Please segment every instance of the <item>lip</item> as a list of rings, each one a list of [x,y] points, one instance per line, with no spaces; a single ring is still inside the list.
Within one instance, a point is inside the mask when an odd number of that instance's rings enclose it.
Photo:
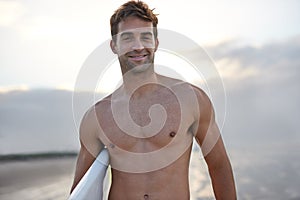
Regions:
[[[137,54],[135,55],[130,55],[128,56],[130,60],[135,61],[142,61],[146,59],[147,55],[145,54]]]

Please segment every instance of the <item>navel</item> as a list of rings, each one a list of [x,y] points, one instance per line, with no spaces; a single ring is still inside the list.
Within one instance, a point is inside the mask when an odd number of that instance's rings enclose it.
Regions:
[[[144,199],[148,199],[149,197],[148,193],[147,195],[146,193],[144,196]]]
[[[116,146],[114,144],[110,143],[109,146],[110,148],[114,148]]]
[[[170,134],[170,137],[175,137],[176,133],[174,132],[170,132],[169,136]]]

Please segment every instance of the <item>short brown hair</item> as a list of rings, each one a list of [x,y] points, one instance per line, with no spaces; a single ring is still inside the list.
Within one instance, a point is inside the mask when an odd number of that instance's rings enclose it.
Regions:
[[[130,16],[134,16],[146,21],[152,22],[154,29],[154,35],[156,39],[157,37],[157,29],[158,20],[156,16],[158,14],[154,14],[153,11],[155,9],[149,9],[148,5],[143,2],[138,0],[138,1],[131,0],[119,7],[110,18],[111,34],[112,37],[118,33],[118,24],[123,20]]]

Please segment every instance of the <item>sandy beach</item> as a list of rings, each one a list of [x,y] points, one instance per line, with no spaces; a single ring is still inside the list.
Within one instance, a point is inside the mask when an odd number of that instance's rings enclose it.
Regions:
[[[236,151],[230,152],[238,193],[238,199],[245,200],[251,200],[255,199],[264,200],[300,200],[300,193],[299,189],[300,181],[300,168],[299,153],[295,152],[289,153],[280,153],[272,151],[272,153],[258,154],[248,152]],[[75,167],[76,157],[69,157],[40,159],[32,159],[21,161],[0,161],[0,200],[66,200],[71,186]],[[214,199],[210,181],[205,163],[198,152],[194,152],[191,159],[190,172],[190,180],[191,200],[210,200]]]
[[[1,162],[0,167],[0,199],[3,200],[50,200],[63,200],[67,199],[68,193],[71,186],[75,167],[76,157],[69,157],[65,158],[61,158],[39,159],[20,161],[9,161]]]

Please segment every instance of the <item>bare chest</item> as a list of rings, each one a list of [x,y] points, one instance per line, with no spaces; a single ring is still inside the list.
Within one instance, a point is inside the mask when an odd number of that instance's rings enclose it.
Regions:
[[[172,93],[164,92],[146,98],[142,98],[135,100],[131,99],[128,103],[121,102],[118,104],[111,103],[106,107],[105,116],[99,117],[99,123],[107,140],[107,146],[111,148],[117,147],[126,151],[140,153],[144,153],[158,150],[167,146],[170,147],[191,139],[192,135],[189,131],[189,129],[194,120],[194,119],[188,108],[188,105],[179,102],[177,98]]]

